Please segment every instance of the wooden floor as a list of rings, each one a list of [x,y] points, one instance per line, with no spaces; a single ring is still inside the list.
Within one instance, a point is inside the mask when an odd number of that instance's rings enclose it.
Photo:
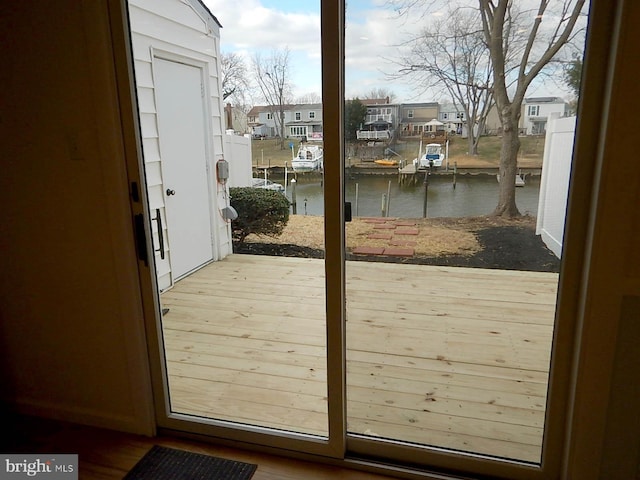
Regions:
[[[121,480],[135,465],[153,445],[157,445],[200,453],[259,465],[251,480],[390,480],[391,477],[362,472],[341,467],[321,464],[249,451],[165,436],[153,438],[53,421],[28,417],[14,417],[2,420],[0,451],[4,453],[35,454],[68,453],[79,454],[79,480]]]
[[[347,262],[347,389],[348,431],[534,462],[539,461],[543,427],[547,378],[558,275],[547,273],[359,262]],[[172,411],[326,436],[327,410],[325,343],[324,264],[323,260],[245,255],[234,255],[212,264],[183,279],[161,297],[163,307],[170,309],[163,319]]]

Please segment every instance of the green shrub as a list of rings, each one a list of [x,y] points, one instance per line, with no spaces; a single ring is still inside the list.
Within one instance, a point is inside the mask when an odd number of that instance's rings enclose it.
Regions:
[[[284,195],[278,192],[264,189],[247,187],[230,187],[231,205],[238,213],[238,218],[232,222],[232,231],[234,239],[242,243],[249,234],[265,235],[274,237],[281,234],[289,219],[289,211],[290,203]]]

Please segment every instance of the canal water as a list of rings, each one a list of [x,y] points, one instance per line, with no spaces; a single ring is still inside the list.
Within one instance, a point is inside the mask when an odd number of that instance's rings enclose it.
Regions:
[[[430,175],[427,191],[427,217],[460,217],[484,215],[490,214],[497,205],[499,185],[494,175],[458,175],[454,189],[451,175]],[[421,218],[423,215],[425,187],[422,179],[418,185],[398,185],[397,175],[351,175],[346,180],[346,201],[351,202],[353,215],[369,217],[381,215],[383,196],[387,194],[390,184],[389,212],[387,216],[407,218]],[[320,176],[311,177],[299,176],[296,186],[297,214],[323,215],[323,190]],[[537,212],[540,183],[540,177],[527,176],[525,186],[516,188],[516,203],[521,213],[536,216]],[[284,176],[273,175],[268,178],[273,181],[284,184]],[[286,196],[292,200],[291,183],[287,187]],[[356,188],[358,193],[356,202]]]

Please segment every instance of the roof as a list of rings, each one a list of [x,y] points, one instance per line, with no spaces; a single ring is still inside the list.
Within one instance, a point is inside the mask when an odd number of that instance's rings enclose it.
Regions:
[[[219,28],[222,28],[222,26],[218,20],[204,3],[202,0],[189,0],[189,2],[198,13],[208,16],[216,23]]]
[[[264,106],[255,106],[251,108],[247,115],[250,116],[258,116],[260,112],[262,112],[266,110],[268,108]]]
[[[270,106],[266,106],[255,106],[248,112],[247,116],[256,116],[263,112],[272,112],[270,113],[276,112],[280,109],[278,105]],[[284,111],[289,111],[293,110],[294,106],[286,104],[282,106]]]
[[[389,104],[389,99],[387,96],[386,98],[380,99],[359,99],[361,103],[368,106],[373,105],[385,105]]]
[[[401,104],[402,109],[407,108],[438,108],[440,103],[436,102],[430,102],[426,103],[405,103]]]
[[[301,126],[318,125],[322,125],[322,121],[321,119],[317,119],[315,120],[299,120],[297,121],[293,120],[285,123],[286,126]]]
[[[529,104],[530,103],[566,103],[566,102],[563,98],[559,97],[528,97],[530,98],[525,98],[525,103]]]
[[[322,103],[316,103],[314,104],[296,104],[292,106],[292,109],[302,109],[313,110],[322,109],[323,105]]]

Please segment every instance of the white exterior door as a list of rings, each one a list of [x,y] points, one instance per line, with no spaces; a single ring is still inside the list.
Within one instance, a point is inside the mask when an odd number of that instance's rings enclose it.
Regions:
[[[164,199],[166,212],[171,271],[174,281],[213,259],[213,248],[211,218],[211,200],[208,188],[207,173],[205,112],[201,68],[163,59],[155,58],[154,67],[160,152],[162,163]]]

